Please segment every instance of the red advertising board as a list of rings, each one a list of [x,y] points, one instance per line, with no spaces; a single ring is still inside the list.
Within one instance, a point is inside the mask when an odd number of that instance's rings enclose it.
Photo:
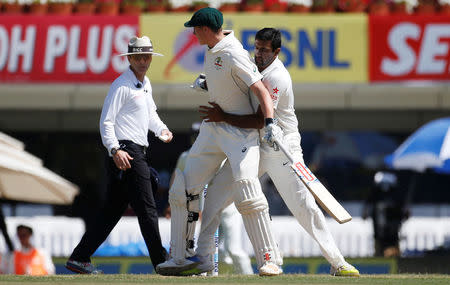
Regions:
[[[128,67],[127,58],[115,56],[126,51],[128,42],[131,37],[139,32],[139,16],[54,16],[50,17],[34,16],[10,16],[2,15],[0,19],[0,82],[9,83],[16,83],[59,82],[63,83],[78,82],[109,82],[114,79]]]
[[[370,81],[391,81],[414,80],[450,80],[450,16],[423,16],[416,15],[412,16],[392,16],[388,17],[378,16],[369,16],[369,75]]]

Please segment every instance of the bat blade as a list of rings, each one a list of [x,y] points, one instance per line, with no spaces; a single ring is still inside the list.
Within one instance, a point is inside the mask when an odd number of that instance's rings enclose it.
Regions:
[[[345,223],[351,220],[352,218],[351,216],[342,206],[331,194],[326,188],[309,169],[306,165],[298,161],[294,161],[291,165],[291,167],[301,180],[304,184],[310,191],[313,195],[316,200],[324,210],[338,222],[341,224]]]

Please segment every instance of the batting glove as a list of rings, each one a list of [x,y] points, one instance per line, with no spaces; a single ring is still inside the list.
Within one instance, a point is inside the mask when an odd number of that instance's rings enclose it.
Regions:
[[[263,139],[263,142],[265,142],[276,150],[279,150],[279,148],[277,144],[276,145],[276,141],[280,141],[281,142],[283,138],[283,133],[280,127],[275,124],[274,122],[267,124],[264,130],[265,132]]]
[[[192,85],[190,87],[197,91],[203,92],[207,92],[208,90],[206,82],[206,75],[202,73],[196,78],[196,79]]]

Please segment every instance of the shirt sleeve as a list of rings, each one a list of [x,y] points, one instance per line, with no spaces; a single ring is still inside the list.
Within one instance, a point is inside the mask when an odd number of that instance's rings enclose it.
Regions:
[[[160,136],[162,131],[165,129],[169,129],[168,128],[162,121],[157,113],[157,108],[152,97],[153,96],[149,96],[149,109],[150,107],[149,114],[149,130],[151,130],[155,135],[156,136]]]
[[[233,71],[241,80],[245,82],[247,86],[251,86],[257,81],[262,79],[262,75],[259,72],[255,64],[251,60],[250,56],[247,51],[239,53],[234,54],[230,57],[232,62],[231,67]]]
[[[283,96],[287,96],[287,94],[289,87],[289,78],[284,78],[282,73],[275,73],[270,75],[269,75],[262,80],[264,84],[268,90],[273,103],[274,109],[276,109],[281,97]]]
[[[126,99],[126,87],[121,86],[116,88],[112,85],[105,99],[102,110],[100,121],[100,131],[103,144],[107,149],[109,153],[112,148],[119,148],[119,143],[117,138],[115,132],[114,128],[117,116]]]

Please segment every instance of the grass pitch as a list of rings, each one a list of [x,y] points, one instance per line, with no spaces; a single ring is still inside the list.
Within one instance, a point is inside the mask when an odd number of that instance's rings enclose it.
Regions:
[[[84,284],[88,285],[95,284],[134,284],[138,283],[159,284],[321,284],[325,285],[338,284],[381,284],[385,285],[396,284],[420,285],[425,284],[450,284],[450,275],[409,275],[403,274],[381,275],[363,275],[359,278],[343,277],[332,277],[328,275],[306,275],[302,274],[292,275],[285,275],[274,277],[260,277],[256,275],[249,276],[237,275],[223,275],[216,277],[168,277],[151,274],[147,275],[118,274],[116,275],[59,275],[40,277],[5,275],[0,275],[0,284],[22,284],[26,283],[47,285],[58,284]]]

